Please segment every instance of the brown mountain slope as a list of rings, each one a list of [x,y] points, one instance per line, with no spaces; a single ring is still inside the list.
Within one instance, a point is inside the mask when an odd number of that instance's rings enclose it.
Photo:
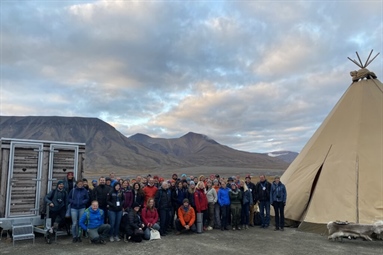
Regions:
[[[50,117],[30,116],[26,117],[0,116],[0,137],[27,139],[61,141],[86,143],[86,153],[85,168],[87,172],[92,173],[108,172],[112,171],[121,172],[133,172],[183,168],[199,166],[207,166],[245,168],[287,169],[288,164],[278,159],[263,154],[238,151],[222,145],[204,135],[189,133],[179,138],[170,139],[154,138],[140,134],[127,138],[110,125],[96,118],[64,117]]]

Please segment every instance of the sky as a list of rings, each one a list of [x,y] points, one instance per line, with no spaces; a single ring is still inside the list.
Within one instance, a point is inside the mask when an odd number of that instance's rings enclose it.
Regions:
[[[0,45],[0,116],[64,116],[95,117],[107,122],[127,137],[141,132],[152,137],[177,138],[189,132],[204,134],[222,144],[240,150],[254,152],[267,152],[285,150],[299,152],[324,120],[351,83],[350,71],[360,69],[346,58],[357,59],[356,50],[364,63],[373,48],[374,54],[382,52],[367,68],[381,79],[383,72],[383,0],[337,1],[105,1],[15,1],[1,0],[0,5],[1,38]]]

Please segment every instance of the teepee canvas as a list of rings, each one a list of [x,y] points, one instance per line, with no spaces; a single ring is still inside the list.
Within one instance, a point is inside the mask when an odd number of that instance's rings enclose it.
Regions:
[[[376,77],[374,73],[368,71],[366,67],[374,59],[362,65],[359,57],[360,65],[353,60],[361,69],[357,72],[352,72],[353,82],[309,141],[298,156],[281,177],[281,181],[286,185],[288,196],[285,212],[285,218],[300,222],[299,229],[308,231],[325,233],[327,222],[337,220],[368,224],[378,220],[383,220],[383,85]]]

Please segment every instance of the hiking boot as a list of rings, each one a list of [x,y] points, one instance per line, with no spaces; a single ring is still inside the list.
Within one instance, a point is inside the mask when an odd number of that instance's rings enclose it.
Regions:
[[[105,245],[106,243],[107,242],[103,239],[101,239],[100,238],[99,243]]]
[[[237,229],[234,227],[231,229],[234,231]]]
[[[241,228],[239,227],[237,227],[237,230],[241,230]]]
[[[284,228],[280,228],[280,231],[284,231]]]
[[[111,241],[109,242],[114,242],[114,238],[111,236],[109,240]]]
[[[247,225],[245,225],[245,229],[249,229],[249,226]]]
[[[278,231],[279,229],[277,226],[274,230],[274,231]]]

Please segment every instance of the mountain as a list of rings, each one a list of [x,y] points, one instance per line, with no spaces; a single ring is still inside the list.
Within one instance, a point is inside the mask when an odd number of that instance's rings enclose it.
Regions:
[[[5,116],[0,116],[0,137],[11,138],[73,142],[86,143],[86,150],[85,171],[95,173],[99,172],[122,171],[140,171],[172,169],[200,166],[229,167],[244,168],[286,169],[288,164],[279,159],[262,154],[239,151],[220,144],[205,135],[190,132],[182,137],[173,139],[153,138],[143,134],[137,134],[128,138],[107,123],[96,118],[44,116],[29,116],[25,117]]]
[[[266,153],[268,156],[278,158],[290,164],[291,163],[293,162],[296,157],[297,157],[299,153],[295,152],[287,151],[276,151],[272,152]]]

